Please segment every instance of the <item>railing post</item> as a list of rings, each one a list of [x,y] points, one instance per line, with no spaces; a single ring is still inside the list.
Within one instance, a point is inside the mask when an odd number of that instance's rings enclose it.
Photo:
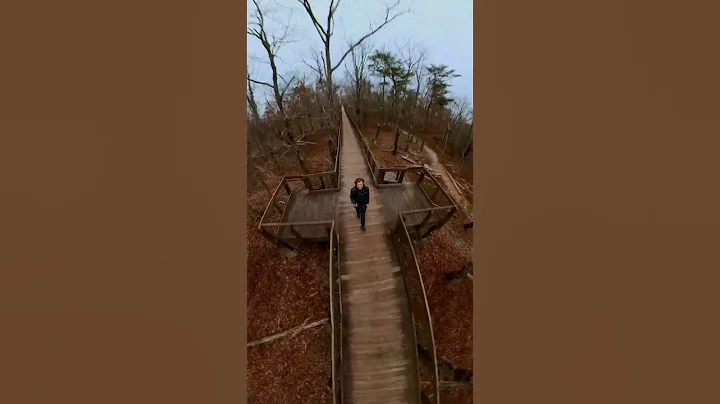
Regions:
[[[277,244],[277,238],[265,229],[264,226],[261,225],[260,230],[261,235],[266,238],[266,239],[272,243]]]
[[[431,202],[436,203],[436,198],[440,190],[440,185],[437,183],[435,183],[435,189],[431,197],[430,196]]]
[[[303,177],[303,181],[307,190],[310,191],[312,191],[312,185],[308,177]]]
[[[302,236],[300,234],[294,227],[294,225],[290,225],[290,230],[292,234],[300,240],[302,240]]]
[[[284,183],[284,188],[287,194],[290,195],[292,194],[290,193],[292,193],[290,188],[287,182]]]
[[[433,211],[431,210],[429,210],[426,215],[424,219],[417,225],[416,226],[416,227],[420,227],[424,225],[429,220],[432,215]]]
[[[398,172],[398,182],[401,183],[403,182],[406,171],[404,170]]]

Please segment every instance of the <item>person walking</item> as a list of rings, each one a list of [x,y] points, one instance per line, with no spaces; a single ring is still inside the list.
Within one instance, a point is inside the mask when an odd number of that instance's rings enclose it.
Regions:
[[[369,188],[364,183],[364,178],[357,178],[355,181],[355,186],[351,189],[350,194],[350,199],[352,203],[356,210],[357,216],[360,220],[362,230],[365,231],[365,223],[367,206],[370,200],[370,193]]]

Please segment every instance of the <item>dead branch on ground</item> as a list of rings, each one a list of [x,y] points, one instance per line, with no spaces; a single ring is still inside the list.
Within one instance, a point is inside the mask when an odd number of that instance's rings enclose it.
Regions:
[[[329,318],[322,319],[309,324],[306,323],[310,320],[309,316],[302,324],[291,329],[248,343],[247,348],[270,342],[271,342],[289,335],[293,338],[299,333],[304,330],[314,328],[329,322]]]

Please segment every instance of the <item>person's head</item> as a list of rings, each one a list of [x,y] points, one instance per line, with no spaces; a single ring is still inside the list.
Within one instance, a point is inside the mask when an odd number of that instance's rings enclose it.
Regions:
[[[364,179],[362,178],[357,178],[355,181],[355,185],[358,189],[362,189],[364,185]]]

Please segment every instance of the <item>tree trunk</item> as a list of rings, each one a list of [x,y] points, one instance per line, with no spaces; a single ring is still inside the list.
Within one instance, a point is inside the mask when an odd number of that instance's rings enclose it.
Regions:
[[[432,100],[431,99],[426,108],[425,113],[425,118],[424,127],[426,135],[428,132],[429,134],[429,120],[431,109],[432,104]]]
[[[257,171],[258,169],[258,173],[257,177],[259,181],[260,181],[267,193],[268,197],[271,197],[273,193],[272,189],[270,187],[265,180],[264,175],[260,174],[260,170],[256,165],[255,167]]]
[[[308,122],[312,132],[316,131],[315,130],[314,123],[313,125],[312,119],[312,115],[309,113],[307,114]]]
[[[300,152],[299,148],[295,144],[295,153],[297,160],[301,167],[305,175],[309,174],[309,170],[302,158]]]
[[[445,137],[444,135],[444,140],[443,153],[447,152],[446,151],[447,144],[450,133],[450,126],[448,123],[446,130]]]
[[[392,154],[395,155],[396,155],[398,146],[398,142],[400,133],[400,131],[399,127],[396,127],[394,142]]]
[[[379,138],[380,130],[380,124],[378,121],[377,126],[376,133],[373,142],[377,142],[378,138]]]
[[[470,138],[468,143],[463,152],[460,162],[460,168],[462,169],[464,162],[465,159],[472,149],[473,141],[473,131],[472,133],[474,121],[470,127]]]

